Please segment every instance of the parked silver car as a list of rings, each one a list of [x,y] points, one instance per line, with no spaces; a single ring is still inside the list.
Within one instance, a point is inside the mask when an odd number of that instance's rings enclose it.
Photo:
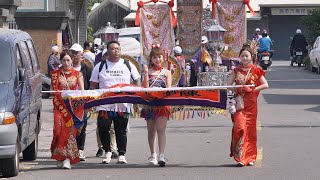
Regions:
[[[310,60],[310,68],[312,72],[318,72],[316,73],[320,74],[320,35],[316,40],[309,54]]]
[[[38,137],[41,127],[40,115],[42,104],[42,97],[41,91],[42,87],[42,83],[39,64],[36,51],[31,38],[29,34],[20,30],[4,29],[0,29],[0,114],[0,170],[3,177],[10,177],[18,175],[19,171],[19,166],[20,154],[22,151],[23,159],[26,160],[34,160],[37,158],[38,144]]]

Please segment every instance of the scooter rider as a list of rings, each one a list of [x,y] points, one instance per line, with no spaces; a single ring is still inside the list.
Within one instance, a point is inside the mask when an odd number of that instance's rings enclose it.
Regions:
[[[270,37],[268,37],[268,35],[267,31],[263,31],[262,34],[262,38],[258,39],[259,46],[258,51],[258,55],[260,59],[260,54],[265,51],[268,51],[268,53],[269,51],[271,58],[273,54],[270,50],[270,48],[273,44],[272,41]]]
[[[302,51],[303,53],[303,57],[305,57],[307,55],[308,51],[306,47],[308,46],[308,44],[304,35],[303,35],[301,30],[297,28],[296,33],[293,37],[292,42],[291,40],[290,51],[290,55],[291,55],[290,59],[292,60],[293,56],[294,56],[294,52],[297,51]],[[289,65],[293,66],[293,61],[291,61],[291,64]]]

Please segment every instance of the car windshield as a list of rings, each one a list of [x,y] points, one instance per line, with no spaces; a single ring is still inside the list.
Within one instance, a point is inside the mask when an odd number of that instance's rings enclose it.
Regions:
[[[10,80],[11,76],[11,62],[12,64],[11,56],[11,52],[10,48],[9,43],[5,42],[0,42],[0,82],[6,82]]]

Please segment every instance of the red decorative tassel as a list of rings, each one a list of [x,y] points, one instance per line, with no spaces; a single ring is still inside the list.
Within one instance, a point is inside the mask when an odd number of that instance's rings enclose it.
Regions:
[[[142,1],[138,1],[137,4],[138,8],[136,12],[135,24],[136,26],[140,26],[140,8],[144,8],[143,7],[145,3]]]
[[[136,12],[135,23],[136,26],[140,26],[140,8],[143,8],[144,4],[150,3],[151,2],[155,3],[160,2],[167,3],[170,8],[170,12],[172,17],[172,21],[173,27],[176,27],[177,25],[177,21],[174,15],[174,13],[172,9],[172,8],[174,5],[174,0],[172,0],[168,2],[161,1],[157,0],[151,0],[146,2],[140,1],[138,1],[137,4],[138,8]]]
[[[215,5],[217,2],[217,0],[209,0],[209,3],[211,3],[212,9],[212,18],[215,19]]]
[[[251,8],[250,4],[250,0],[243,0],[243,2],[246,6],[247,5],[248,8],[253,15],[256,16],[256,14],[252,8]]]

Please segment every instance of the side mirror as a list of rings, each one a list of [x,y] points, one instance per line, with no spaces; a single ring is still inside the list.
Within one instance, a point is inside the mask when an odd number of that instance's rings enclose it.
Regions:
[[[311,47],[313,46],[309,45],[305,48],[309,51],[313,48]]]
[[[19,82],[25,82],[26,80],[25,72],[25,68],[19,68],[18,73],[19,71]]]

